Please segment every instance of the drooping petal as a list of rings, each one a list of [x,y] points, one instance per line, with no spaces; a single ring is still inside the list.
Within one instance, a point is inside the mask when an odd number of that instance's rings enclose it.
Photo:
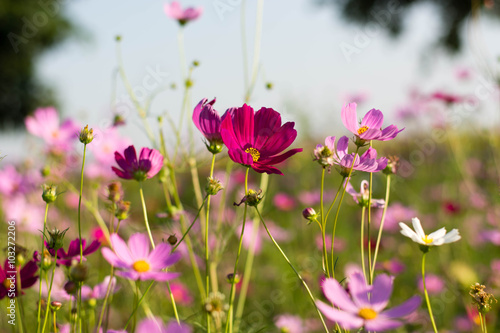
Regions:
[[[83,251],[83,255],[87,255],[92,253],[96,251],[99,247],[101,245],[100,241],[96,240],[93,240],[91,244],[89,246],[85,247]]]
[[[252,165],[253,163],[253,159],[251,154],[244,151],[238,148],[234,149],[229,149],[228,152],[229,157],[235,162],[244,165]]]
[[[397,135],[398,134],[406,128],[399,130],[398,129],[395,125],[391,125],[382,130],[382,132],[379,138],[377,139],[380,141],[387,141],[395,138]]]
[[[370,300],[373,310],[379,312],[384,309],[387,305],[391,296],[393,287],[393,278],[386,274],[381,274],[376,277],[373,282],[373,287]]]
[[[149,271],[151,272],[139,273],[141,281],[142,280],[148,280],[165,281],[173,279],[178,277],[182,274],[175,272],[166,272],[158,271],[160,272]]]
[[[288,151],[280,155],[275,156],[265,159],[260,159],[257,163],[257,164],[261,164],[272,165],[278,164],[284,161],[295,154],[303,151],[303,149],[301,148],[296,148]]]
[[[341,112],[341,118],[344,125],[348,130],[357,135],[357,131],[359,127],[358,123],[356,110],[357,104],[355,103],[350,103],[348,104],[343,106]]]
[[[112,165],[112,170],[114,171],[117,176],[123,179],[132,179],[133,177],[131,173],[127,173],[122,170],[119,169],[113,166]]]
[[[328,305],[321,301],[315,301],[318,308],[325,316],[327,318],[337,323],[345,329],[356,329],[362,327],[364,320],[356,315],[354,314],[338,310],[334,308],[330,305]]]
[[[270,165],[266,165],[255,163],[251,165],[252,169],[259,173],[275,174],[282,175],[284,174],[278,169]]]
[[[342,310],[347,311],[353,313],[358,313],[358,307],[354,304],[349,296],[342,286],[334,279],[328,278],[323,281],[322,285],[322,289],[325,296],[329,301],[337,306]]]
[[[115,274],[124,278],[132,280],[139,280],[140,276],[140,274],[134,270],[128,270],[126,271],[117,271]]]

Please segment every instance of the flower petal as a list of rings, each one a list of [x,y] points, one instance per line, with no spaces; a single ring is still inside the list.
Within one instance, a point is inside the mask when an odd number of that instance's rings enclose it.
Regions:
[[[410,228],[405,224],[403,222],[399,222],[399,226],[401,227],[401,234],[411,239],[415,242],[422,244],[424,244],[424,243],[421,237],[420,237]]]
[[[356,315],[351,313],[338,310],[329,305],[328,305],[321,301],[315,301],[318,308],[325,316],[327,318],[337,323],[345,329],[356,329],[362,327],[364,320]]]
[[[127,263],[122,260],[110,249],[106,247],[101,249],[101,252],[106,261],[111,265],[115,267],[129,269],[131,264]]]
[[[228,150],[228,154],[232,161],[233,161],[240,164],[248,166],[253,164],[253,159],[251,154],[244,151],[238,148],[234,149],[230,149]]]
[[[392,308],[381,313],[381,315],[385,316],[389,318],[394,318],[403,317],[408,315],[415,311],[420,305],[422,300],[420,296],[414,296],[409,299],[403,303],[398,306]]]
[[[127,244],[134,262],[140,259],[144,259],[148,258],[150,250],[149,239],[145,234],[137,233],[131,235],[129,239]]]
[[[349,296],[342,286],[334,279],[328,278],[323,281],[322,285],[322,289],[325,296],[331,303],[336,305],[342,310],[347,311],[353,313],[358,313],[358,307],[354,304]]]
[[[444,236],[444,243],[448,243],[455,242],[461,239],[461,237],[459,234],[459,233],[458,229],[454,229],[449,232],[449,233]]]
[[[245,103],[242,107],[235,110],[232,119],[235,137],[240,146],[244,149],[254,146],[254,111],[251,107],[246,104]]]
[[[264,146],[260,147],[255,146],[260,152],[262,157],[266,157],[275,155],[281,152],[290,146],[297,137],[297,132],[294,128],[294,122],[287,122],[277,131],[265,142]]]
[[[370,308],[371,306],[368,295],[368,293],[371,289],[371,286],[367,285],[367,283],[363,273],[358,270],[354,270],[349,276],[348,283],[349,291],[351,295],[353,302],[356,304],[357,308]]]
[[[389,301],[393,288],[393,278],[386,274],[381,274],[375,278],[373,283],[373,287],[370,300],[373,310],[379,312],[386,307]]]
[[[113,250],[119,259],[126,263],[130,265],[134,263],[134,258],[131,254],[129,249],[124,241],[116,234],[112,234],[110,237],[110,241],[112,245]]]
[[[271,108],[265,108],[263,107],[255,113],[254,122],[254,148],[259,150],[273,134],[280,130],[281,124],[281,115],[276,111]]]
[[[338,140],[336,150],[336,155],[338,156],[339,160],[342,160],[345,155],[347,155],[348,150],[348,146],[349,140],[347,136],[343,136]]]
[[[165,243],[159,243],[156,247],[149,255],[148,260],[150,262],[152,270],[159,269],[163,269],[176,263],[181,258],[181,254],[177,252],[171,254],[171,246]]]
[[[382,126],[384,117],[382,112],[379,110],[375,109],[371,109],[370,111],[366,113],[361,122],[361,126],[366,126],[370,129],[376,129],[380,130]]]
[[[402,322],[396,320],[392,320],[381,316],[378,316],[378,317],[372,320],[367,320],[365,323],[365,329],[368,331],[382,331],[394,329],[399,327],[402,326]]]
[[[174,272],[163,272],[159,271],[161,272],[153,272],[139,273],[141,281],[142,280],[148,280],[165,281],[170,280],[176,278],[180,276],[180,273]]]
[[[420,220],[416,217],[414,218],[412,218],[412,224],[415,231],[418,237],[419,236],[421,238],[425,238],[425,233],[421,225],[421,224]]]
[[[344,125],[348,130],[357,135],[357,131],[359,127],[357,119],[357,115],[356,110],[357,104],[355,103],[350,103],[348,104],[343,106],[341,112],[341,118]]]
[[[443,228],[439,229],[436,231],[428,235],[428,238],[435,240],[442,238],[446,235],[446,230],[443,226]]]

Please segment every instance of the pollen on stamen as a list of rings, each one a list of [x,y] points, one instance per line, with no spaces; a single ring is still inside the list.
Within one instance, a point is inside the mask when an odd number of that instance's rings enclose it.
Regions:
[[[359,310],[358,314],[361,318],[371,320],[371,319],[375,319],[377,316],[378,315],[377,312],[372,309],[368,308],[363,308]]]
[[[244,150],[246,151],[244,152],[251,154],[253,161],[256,162],[258,161],[260,157],[260,153],[257,149],[253,148],[248,148]]]
[[[428,235],[425,235],[425,237],[422,237],[422,239],[425,244],[429,244],[433,242],[433,238],[429,238]]]
[[[140,260],[135,262],[134,261],[133,268],[134,270],[140,273],[146,272],[150,270],[150,265],[144,260]]]
[[[359,135],[363,134],[365,132],[369,129],[367,126],[364,126],[360,127],[357,131]]]

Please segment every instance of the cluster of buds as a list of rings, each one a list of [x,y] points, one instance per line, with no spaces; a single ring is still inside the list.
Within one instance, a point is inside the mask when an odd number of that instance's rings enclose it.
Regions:
[[[491,310],[491,306],[494,302],[496,303],[497,301],[493,295],[485,291],[485,286],[478,283],[470,286],[469,294],[472,298],[472,302],[477,308],[480,313],[485,314]]]
[[[205,187],[206,193],[209,195],[216,195],[219,191],[223,189],[223,187],[220,182],[220,181],[214,178],[210,177],[207,178],[207,183]]]
[[[333,152],[326,146],[319,144],[318,144],[314,150],[313,152],[314,158],[313,160],[318,162],[323,168],[330,167],[334,164],[333,157]]]
[[[86,144],[90,144],[93,140],[93,129],[90,129],[90,131],[87,124],[80,132],[79,137],[80,142],[86,145]]]
[[[261,189],[257,192],[251,189],[249,189],[247,195],[244,196],[239,203],[234,203],[235,206],[239,206],[243,203],[244,203],[249,206],[255,207],[262,201],[263,197],[262,191]]]
[[[49,185],[43,184],[42,188],[43,188],[42,198],[47,204],[55,201],[57,197],[57,192],[56,194],[57,187],[54,185]]]

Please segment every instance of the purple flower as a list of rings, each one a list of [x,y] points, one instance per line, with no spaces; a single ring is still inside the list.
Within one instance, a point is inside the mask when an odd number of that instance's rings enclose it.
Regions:
[[[120,178],[127,179],[134,179],[138,181],[143,181],[153,177],[160,171],[163,166],[163,157],[159,151],[155,149],[146,148],[142,148],[138,160],[135,147],[132,145],[125,149],[123,156],[115,150],[115,159],[121,169],[119,169],[113,166],[112,169]]]
[[[215,154],[220,152],[223,147],[223,143],[221,133],[221,118],[219,113],[212,107],[216,100],[215,98],[211,101],[207,103],[207,99],[203,98],[194,109],[192,118],[195,125],[202,134],[204,135],[208,142],[206,143],[207,149],[211,152]]]
[[[274,320],[276,327],[280,329],[280,332],[295,333],[303,333],[307,332],[304,324],[304,320],[300,317],[289,314],[284,314],[276,317]]]
[[[438,294],[442,292],[445,286],[445,284],[442,278],[436,275],[432,274],[427,274],[425,277],[426,286],[428,294]],[[418,285],[419,291],[424,292],[423,282],[422,278],[419,278]]]
[[[363,327],[368,331],[383,331],[397,328],[404,324],[396,318],[407,316],[412,313],[419,307],[422,299],[418,296],[414,296],[402,304],[391,309],[383,311],[387,305],[393,289],[393,278],[385,274],[379,275],[375,278],[373,285],[368,285],[362,272],[357,270],[348,275],[348,287],[350,296],[335,279],[329,278],[324,280],[322,284],[323,292],[330,303],[334,304],[334,307],[321,301],[316,302],[319,309],[328,319],[336,322],[345,329],[358,329]]]
[[[164,5],[164,11],[167,16],[178,21],[180,25],[184,25],[189,22],[197,19],[203,12],[203,8],[201,7],[196,8],[190,7],[183,10],[180,5],[178,1],[174,1],[168,5],[168,3]]]
[[[364,179],[361,183],[360,190],[359,194],[350,183],[350,182],[346,180],[347,184],[346,185],[346,190],[353,198],[356,203],[363,207],[368,207],[369,201],[369,182]],[[371,198],[371,206],[377,208],[383,208],[385,205],[385,199],[375,199]]]
[[[349,174],[351,167],[355,170],[369,172],[377,172],[383,170],[387,164],[387,159],[384,157],[377,159],[377,154],[376,149],[370,148],[360,156],[354,153],[348,154],[348,146],[349,140],[345,135],[338,140],[335,150],[335,137],[329,137],[324,141],[328,143],[328,148],[334,152],[333,159],[333,163],[339,165],[340,167],[339,173],[347,178]]]
[[[94,139],[91,145],[87,145],[92,154],[95,158],[94,162],[85,167],[86,175],[91,178],[101,177],[104,178],[112,178],[114,174],[111,170],[114,160],[113,151],[121,151],[130,146],[130,139],[121,136],[115,127],[110,127],[104,130],[94,129]]]
[[[403,205],[399,202],[394,202],[388,206],[386,213],[384,224],[384,231],[388,231],[395,232],[400,230],[398,222],[400,221],[408,220],[417,215],[417,211],[411,208],[407,207]],[[377,227],[380,226],[380,223],[383,212],[382,210],[378,210],[375,212],[375,216],[374,220]]]
[[[362,146],[368,141],[374,140],[383,141],[387,141],[395,138],[399,132],[401,132],[404,128],[400,130],[394,125],[391,125],[382,130],[383,114],[380,110],[374,109],[370,110],[362,119],[361,123],[358,123],[356,109],[356,103],[350,103],[343,106],[341,113],[342,121],[345,127],[355,135],[357,139],[356,141],[357,145]]]
[[[273,199],[273,203],[275,207],[283,211],[290,211],[294,209],[296,205],[294,198],[286,193],[282,192],[280,192],[275,195]]]
[[[260,173],[277,174],[283,175],[282,172],[273,166],[284,161],[295,154],[303,150],[300,148],[292,149],[280,155],[278,155],[292,144],[298,134],[294,128],[294,122],[287,122],[281,126],[281,117],[279,113],[270,108],[262,108],[255,113],[253,109],[245,104],[240,108],[227,110],[227,116],[222,120],[221,131],[224,144],[228,147],[228,153],[231,159],[235,162],[243,165],[252,167],[255,171]]]
[[[192,329],[186,324],[181,322],[179,325],[175,320],[171,322],[167,325],[164,324],[161,318],[156,317],[152,319],[145,319],[141,321],[138,325],[136,332],[139,333],[192,333]]]
[[[67,266],[71,266],[73,259],[79,259],[80,255],[80,243],[78,238],[72,241],[71,241],[67,252],[62,248],[58,250],[57,255],[57,264]],[[98,240],[94,240],[88,247],[84,238],[82,241],[83,255],[88,255],[95,252],[101,244]],[[54,250],[49,248],[49,252],[54,256]]]
[[[50,148],[55,148],[64,151],[69,151],[71,148],[71,142],[78,137],[78,131],[80,130],[80,126],[71,120],[67,120],[62,124],[60,125],[59,117],[55,108],[51,107],[36,109],[32,116],[28,116],[25,120],[25,124],[28,132],[43,139],[48,144]]]
[[[162,270],[176,263],[180,258],[180,253],[175,253],[171,254],[171,245],[164,243],[158,244],[155,249],[150,252],[150,249],[148,237],[144,234],[136,233],[131,236],[127,244],[116,234],[111,235],[110,239],[113,249],[105,248],[101,250],[105,259],[112,265],[123,270],[115,273],[122,277],[133,280],[147,280],[166,281],[178,277],[180,273],[164,272]]]
[[[39,268],[33,259],[29,261],[18,271],[15,267],[14,270],[8,260],[5,260],[3,270],[0,265],[0,299],[3,299],[6,295],[10,298],[16,298],[19,294],[19,289],[25,289],[30,287],[35,284],[38,278],[35,274]],[[20,285],[17,278],[20,274]],[[20,288],[16,287],[19,283]]]
[[[110,282],[110,276],[106,276],[103,281],[103,282],[97,285],[92,288],[86,285],[82,286],[81,291],[81,296],[82,300],[97,299],[104,299],[107,292],[107,289]],[[116,278],[111,279],[111,293],[115,293],[118,289],[116,285]]]

